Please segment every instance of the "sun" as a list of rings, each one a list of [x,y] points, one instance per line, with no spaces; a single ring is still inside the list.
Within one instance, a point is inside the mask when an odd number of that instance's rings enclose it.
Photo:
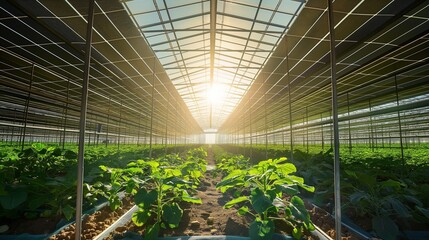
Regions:
[[[218,84],[213,84],[207,91],[207,98],[210,104],[215,105],[215,106],[220,105],[224,102],[226,95],[227,87],[226,85]]]

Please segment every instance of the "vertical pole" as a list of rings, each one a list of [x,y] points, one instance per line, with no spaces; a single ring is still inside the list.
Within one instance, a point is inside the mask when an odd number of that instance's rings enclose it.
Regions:
[[[14,134],[15,130],[16,118],[16,114],[17,110],[15,109],[14,108],[13,115],[13,125],[11,131],[12,131],[11,133],[11,137],[10,146],[14,145]]]
[[[150,128],[149,151],[149,159],[152,160],[152,152],[153,128],[153,123],[154,105],[154,98],[155,80],[155,56],[153,59],[152,79],[152,83],[151,98],[151,109],[150,124]]]
[[[245,134],[245,118],[243,113],[242,121],[242,125],[243,133],[242,137],[243,141],[243,155],[246,156],[246,149]]]
[[[369,99],[369,103],[370,117],[369,115],[370,121],[370,140],[369,142],[371,146],[372,151],[374,152],[374,140],[373,125],[372,116],[371,114],[372,110],[371,99]]]
[[[166,106],[167,116],[166,114],[165,129],[165,133],[164,138],[165,136],[165,140],[164,145],[165,143],[164,150],[164,155],[167,155],[167,141],[168,125],[169,114],[169,110]],[[168,106],[168,102],[167,100],[167,104]]]
[[[336,66],[335,43],[334,22],[333,15],[333,11],[332,0],[328,0],[328,14],[329,26],[330,40],[331,76],[332,98],[332,109],[333,121],[334,143],[334,187],[335,209],[335,222],[336,240],[341,240],[341,221],[340,182],[340,172],[339,149],[339,133],[338,114],[336,76]]]
[[[248,109],[249,111],[249,123],[250,127],[249,125],[250,135],[250,158],[252,161],[253,155],[253,141],[252,124],[252,114],[250,106]],[[248,102],[249,104],[249,101]]]
[[[137,140],[137,146],[141,145],[140,144],[140,138],[141,124],[141,116],[138,121],[138,125]]]
[[[309,141],[308,126],[308,107],[306,107],[306,151],[308,155],[309,149]]]
[[[267,100],[266,102],[267,95],[264,95],[264,123],[265,127],[264,125],[265,131],[265,159],[268,159],[268,134],[267,117],[267,105],[266,107]]]
[[[62,148],[64,151],[65,146],[66,130],[67,121],[68,111],[69,97],[70,79],[68,79],[67,82],[66,102],[65,108],[64,111],[63,132],[63,137]]]
[[[31,69],[30,83],[29,86],[28,93],[25,106],[24,115],[24,125],[23,130],[21,148],[21,152],[24,148],[25,140],[27,127],[28,113],[30,100],[32,87],[33,82],[34,78],[35,65],[33,62]]]
[[[321,114],[321,132],[322,144],[321,142],[322,146],[322,152],[324,152],[324,129],[323,118],[323,114]]]
[[[98,136],[97,132],[98,126],[97,121],[98,123],[97,118],[95,115],[94,119],[95,117],[94,129],[94,133],[93,144],[97,144],[98,147],[98,139],[97,135]]]
[[[285,36],[286,40],[285,42],[286,48],[286,66],[287,70],[288,90],[288,99],[289,117],[289,121],[290,141],[290,159],[293,163],[294,160],[293,153],[294,150],[293,145],[293,131],[292,126],[293,128],[292,115],[292,108],[291,89],[291,84],[290,73],[288,57],[289,53],[288,50],[287,35]]]
[[[120,142],[121,132],[122,116],[122,99],[120,103],[119,116],[118,130],[117,143],[117,150],[119,153],[120,147]]]
[[[351,128],[350,111],[349,94],[349,93],[348,91],[346,95],[347,99],[347,114],[349,118],[348,121],[348,136],[349,150],[350,155],[352,152],[352,145],[351,132]]]
[[[95,0],[90,0],[89,3],[88,16],[88,20],[86,38],[84,66],[84,71],[82,89],[82,97],[81,108],[79,140],[78,162],[77,189],[76,214],[76,219],[75,240],[80,240],[82,231],[82,216],[83,194],[83,185],[84,163],[84,150],[85,138],[86,116],[87,111],[88,91],[91,53],[92,31],[94,14],[94,10]]]
[[[397,114],[399,128],[399,132],[400,144],[401,155],[402,165],[405,166],[404,151],[403,144],[402,129],[402,125],[400,112],[398,109]],[[399,96],[398,89],[397,78],[395,74],[394,79],[395,83],[396,101],[396,105],[399,106]],[[403,167],[402,169],[404,169]]]
[[[107,148],[109,140],[108,135],[109,137],[109,132],[110,116],[110,110],[111,104],[111,100],[109,97],[108,101],[109,105],[108,103],[107,119],[106,130],[106,134],[105,147]]]

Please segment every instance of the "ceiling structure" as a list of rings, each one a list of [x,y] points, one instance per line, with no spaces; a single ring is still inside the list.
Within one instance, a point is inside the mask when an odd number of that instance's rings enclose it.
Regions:
[[[154,1],[142,0],[123,1],[124,6],[158,58],[164,69],[196,120],[203,129],[218,129],[235,108],[249,88],[275,49],[287,30],[291,26],[304,5],[306,1],[286,0],[272,0],[268,1],[256,0],[187,0],[178,1],[158,0]]]
[[[153,127],[156,136],[200,134],[207,129],[217,129],[225,133],[265,133],[269,125],[270,131],[282,131],[292,125],[319,119],[330,123],[331,101],[329,55],[329,37],[326,0],[298,0],[96,0],[94,20],[89,95],[89,122],[92,129],[97,122],[119,135],[147,135]],[[34,127],[46,125],[62,128],[63,122],[67,122],[67,130],[76,131],[79,122],[84,49],[88,9],[88,4],[78,0],[2,0],[0,7],[0,98],[1,124],[10,124],[10,120],[18,127],[22,127],[22,117],[27,105],[30,112],[29,117]],[[340,114],[346,115],[350,112],[362,113],[370,106],[392,106],[389,111],[397,111],[396,100],[400,99],[408,109],[419,109],[427,103],[428,90],[429,0],[335,0],[333,4],[336,36],[337,68]],[[68,113],[70,119],[62,121]],[[394,93],[399,89],[399,97]]]
[[[370,124],[371,116],[380,116],[380,114],[393,114],[395,118],[400,113],[404,127],[406,117],[410,122],[410,129],[416,126],[415,119],[427,119],[429,112],[427,97],[429,93],[429,13],[429,1],[411,1],[389,0],[379,1],[361,0],[345,1],[335,0],[334,4],[335,40],[337,61],[336,70],[340,121],[368,117],[361,123],[365,129]],[[327,129],[332,122],[332,106],[329,34],[326,1],[307,1],[305,6],[261,71],[236,109],[221,127],[220,131],[249,137],[249,134],[262,136],[268,133],[296,131],[312,126],[319,127],[326,124]],[[398,125],[395,119],[390,130],[398,135]]]

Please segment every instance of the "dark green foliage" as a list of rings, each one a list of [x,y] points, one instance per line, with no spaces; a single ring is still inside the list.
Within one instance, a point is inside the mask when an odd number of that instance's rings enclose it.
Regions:
[[[261,161],[257,164],[246,169],[232,170],[216,187],[224,192],[230,189],[239,192],[238,196],[225,204],[224,207],[229,208],[235,205],[242,205],[238,210],[238,215],[250,214],[254,216],[254,220],[249,230],[249,234],[252,239],[271,239],[274,229],[274,220],[280,220],[285,222],[293,228],[293,235],[296,239],[301,237],[304,229],[310,230],[314,230],[314,227],[310,220],[310,216],[305,208],[302,199],[295,195],[299,192],[299,188],[312,192],[315,188],[304,184],[304,180],[300,177],[292,175],[296,170],[295,166],[291,163],[286,162],[286,158],[280,158],[278,159]],[[278,213],[283,213],[284,217],[280,218]]]

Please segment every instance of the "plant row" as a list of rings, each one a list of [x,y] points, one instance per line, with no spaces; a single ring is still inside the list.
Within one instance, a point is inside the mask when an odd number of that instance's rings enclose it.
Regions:
[[[110,182],[105,190],[108,194],[108,198],[112,209],[116,209],[121,205],[118,196],[119,191],[124,191],[133,197],[135,204],[139,209],[132,215],[132,220],[135,225],[145,227],[144,238],[149,240],[158,238],[159,234],[161,228],[174,228],[178,227],[183,215],[183,211],[180,204],[184,202],[199,204],[203,203],[200,198],[194,197],[201,178],[206,170],[207,161],[205,160],[207,153],[203,148],[196,148],[188,151],[184,157],[174,154],[166,155],[155,160],[138,160],[129,162],[126,167],[120,168],[112,168],[104,166],[99,166],[104,172],[104,176],[109,178]]]
[[[429,161],[424,159],[420,151],[415,154],[421,159],[415,160],[406,159],[405,163],[400,157],[387,151],[374,152],[369,148],[350,153],[340,153],[341,164],[340,181],[342,212],[354,219],[368,219],[370,223],[370,230],[375,235],[384,239],[391,239],[404,238],[403,230],[412,229],[413,225],[420,226],[420,229],[429,229],[429,182],[427,176],[429,176]],[[298,170],[297,174],[303,178],[306,183],[318,187],[313,194],[305,193],[304,197],[311,197],[312,201],[332,212],[334,188],[333,154],[331,149],[325,152],[320,152],[316,154],[295,150],[293,155],[295,164]],[[269,154],[278,155],[282,153],[278,145],[268,150]],[[256,156],[265,154],[265,149],[251,149]],[[260,161],[254,158],[254,162]]]
[[[311,231],[315,229],[303,201],[298,195],[301,189],[311,192],[313,192],[315,188],[305,184],[303,178],[296,175],[296,167],[285,158],[263,160],[256,164],[250,164],[249,159],[241,155],[225,155],[216,159],[216,169],[225,177],[215,186],[222,192],[229,192],[234,198],[225,204],[224,208],[236,207],[238,215],[250,215],[254,219],[249,228],[249,237],[252,239],[272,239],[275,229],[275,225],[281,222],[285,223],[290,227],[292,236],[296,239],[301,239],[305,231]]]
[[[61,216],[68,220],[72,219],[75,214],[77,167],[77,148],[63,149],[57,146],[50,146],[40,143],[34,143],[25,149],[0,148],[0,218],[5,219],[33,218]],[[104,147],[90,147],[85,149],[84,210],[112,196],[107,196],[105,189],[109,187],[110,181],[104,179],[104,171],[98,166],[115,167],[125,166],[133,159],[147,159],[149,151],[147,147],[127,146],[121,146],[120,153],[115,146]],[[153,146],[153,153],[160,155],[165,153],[164,146]]]

